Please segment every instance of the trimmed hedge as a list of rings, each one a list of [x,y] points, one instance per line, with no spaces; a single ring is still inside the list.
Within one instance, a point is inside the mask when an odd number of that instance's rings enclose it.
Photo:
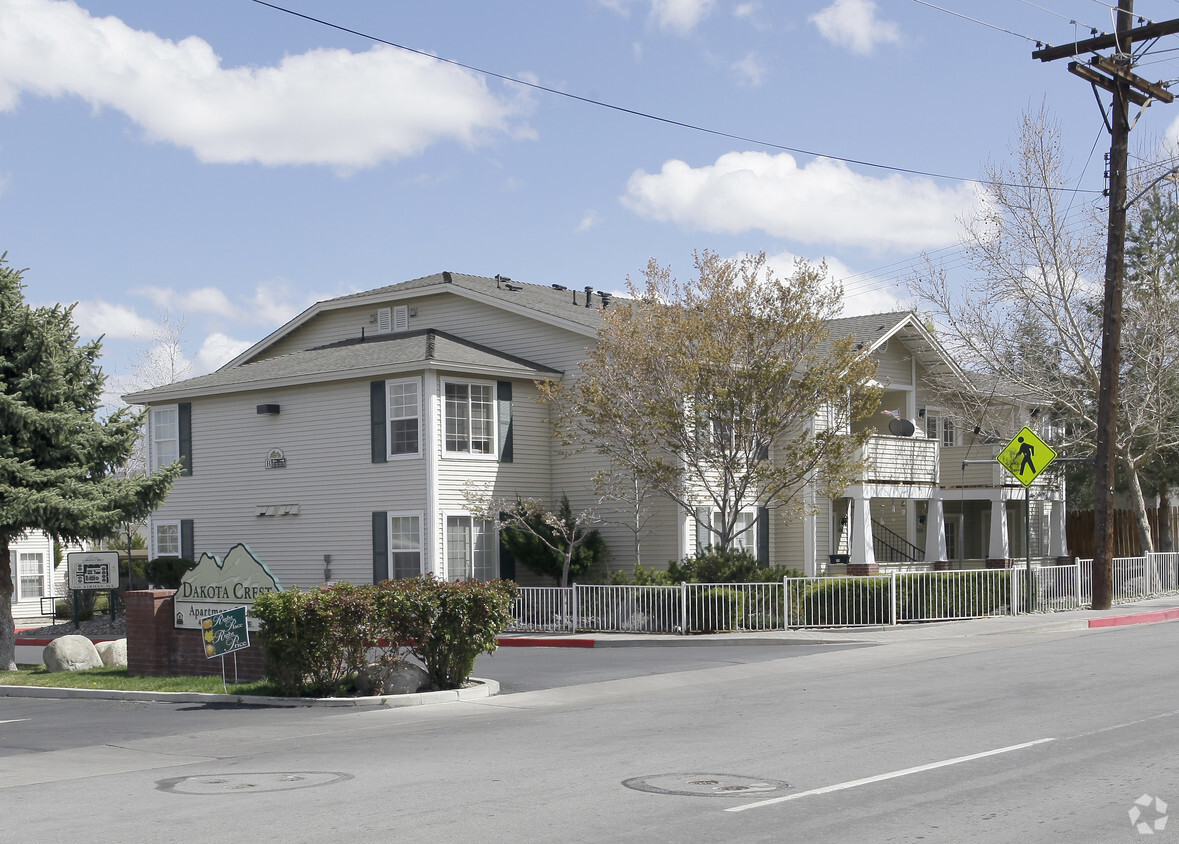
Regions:
[[[265,658],[267,679],[287,695],[337,696],[347,692],[375,648],[378,662],[388,669],[411,653],[421,661],[436,689],[459,689],[469,677],[479,653],[495,651],[497,637],[510,623],[516,585],[505,580],[482,583],[476,581],[446,582],[427,576],[360,586],[345,583],[304,592],[295,589],[261,595],[255,603],[253,613],[264,625],[256,638]]]
[[[1010,572],[981,572],[941,572],[924,575],[920,578],[899,577],[897,581],[897,622],[958,618],[997,614],[1008,608],[1010,601]],[[881,577],[834,577],[793,584],[789,596],[792,623],[800,626],[876,624],[891,623],[889,579]]]

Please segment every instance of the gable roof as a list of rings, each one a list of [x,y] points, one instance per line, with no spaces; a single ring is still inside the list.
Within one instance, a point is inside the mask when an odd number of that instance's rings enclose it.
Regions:
[[[594,336],[601,322],[602,292],[592,292],[587,301],[586,291],[593,288],[570,288],[563,285],[544,285],[520,282],[501,276],[491,278],[444,271],[432,275],[318,302],[224,365],[221,369],[228,369],[246,363],[297,328],[320,314],[333,310],[368,305],[392,305],[400,300],[438,293],[447,293],[473,299],[587,336]],[[607,293],[605,297],[606,304],[615,296]]]
[[[209,374],[126,395],[123,400],[133,404],[170,401],[182,398],[369,377],[382,377],[423,368],[448,369],[502,378],[532,380],[560,377],[560,371],[515,356],[507,355],[433,328],[378,336],[364,340],[354,339],[219,370]]]

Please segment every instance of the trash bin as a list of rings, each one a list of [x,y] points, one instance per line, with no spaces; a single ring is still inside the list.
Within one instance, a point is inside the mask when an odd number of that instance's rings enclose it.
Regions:
[[[850,562],[850,554],[829,554],[829,565],[848,565]]]

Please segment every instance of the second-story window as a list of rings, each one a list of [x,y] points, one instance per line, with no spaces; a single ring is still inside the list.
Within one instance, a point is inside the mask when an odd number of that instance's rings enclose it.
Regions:
[[[495,384],[474,382],[444,382],[444,408],[445,450],[449,453],[493,456],[495,452]]]
[[[169,465],[177,461],[180,455],[179,438],[179,420],[178,407],[174,405],[152,407],[150,420],[151,438],[151,467],[153,471]]]
[[[418,455],[420,451],[420,380],[415,378],[387,382],[388,410],[388,449],[390,457],[401,455]]]

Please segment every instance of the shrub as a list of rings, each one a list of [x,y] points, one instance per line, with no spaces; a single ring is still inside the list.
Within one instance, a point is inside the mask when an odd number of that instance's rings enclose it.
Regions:
[[[688,623],[690,631],[707,633],[737,629],[742,625],[744,601],[744,596],[740,590],[726,587],[715,587],[704,590],[701,595],[696,595],[689,605],[690,609]]]
[[[344,583],[303,593],[296,589],[260,595],[252,612],[263,624],[256,641],[264,654],[267,679],[287,695],[339,695],[348,689],[356,674],[369,662],[369,652],[376,648],[380,666],[387,671],[410,652],[422,662],[434,686],[441,689],[459,688],[468,680],[478,654],[496,650],[498,636],[509,624],[517,587],[509,581],[448,583],[428,576],[361,586]]]
[[[533,573],[550,578],[560,585],[562,579],[564,564],[563,554],[546,545],[536,534],[542,535],[559,548],[564,549],[568,546],[559,532],[547,524],[538,512],[528,519],[531,532],[504,524],[500,534],[503,545],[516,561]],[[599,531],[595,529],[589,532],[582,543],[575,548],[570,561],[570,582],[599,582],[604,578],[608,557],[608,548]],[[567,526],[572,525],[575,518],[567,496],[562,495],[560,508],[556,515]]]
[[[637,564],[630,578],[623,572],[612,572],[609,583],[616,585],[677,585],[682,582],[693,583],[760,583],[779,582],[785,577],[801,577],[802,573],[795,569],[782,566],[764,566],[744,549],[715,550],[711,547],[681,561],[670,561],[666,570],[648,569]]]
[[[406,616],[403,629],[410,652],[421,661],[435,686],[441,689],[460,689],[469,677],[479,653],[492,653],[497,647],[497,638],[511,622],[516,590],[514,582],[499,580],[485,583],[476,581],[446,582],[428,575],[394,583],[404,590]]]
[[[342,583],[329,589],[301,592],[296,589],[263,594],[255,601],[253,613],[263,624],[256,641],[264,654],[267,679],[275,684],[283,694],[325,696],[340,694],[348,685],[357,671],[365,665],[373,613],[373,588]]]

